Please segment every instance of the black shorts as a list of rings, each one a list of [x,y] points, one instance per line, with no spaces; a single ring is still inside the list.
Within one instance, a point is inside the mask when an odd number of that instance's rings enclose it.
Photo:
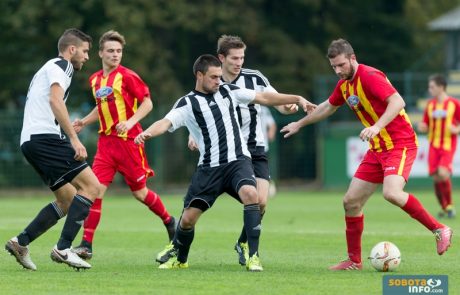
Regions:
[[[192,182],[184,199],[184,208],[193,207],[205,211],[211,207],[219,196],[223,193],[226,192],[240,202],[242,202],[238,195],[239,189],[244,185],[251,185],[256,187],[256,182],[250,158],[246,158],[238,160],[216,167],[198,167],[192,177]]]
[[[256,151],[252,152],[251,154],[252,160],[252,164],[254,169],[254,173],[256,177],[257,178],[261,178],[270,181],[270,175],[268,159],[266,152],[265,152],[263,147],[257,147]]]
[[[39,174],[45,183],[53,191],[58,189],[70,181],[89,165],[84,161],[78,161],[74,159],[75,151],[71,145],[69,140],[60,138],[60,136],[55,134],[40,134],[38,135],[31,135],[31,140],[23,143],[21,147],[22,152],[27,160]]]

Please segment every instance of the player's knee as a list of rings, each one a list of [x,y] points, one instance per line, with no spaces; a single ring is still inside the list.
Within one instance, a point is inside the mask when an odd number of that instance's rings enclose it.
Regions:
[[[196,223],[196,221],[195,219],[190,217],[191,216],[183,215],[181,218],[180,223],[180,227],[183,229],[190,229],[194,227]]]
[[[384,189],[383,191],[383,195],[384,199],[394,204],[399,204],[402,197],[402,191],[396,190],[391,188],[389,189]]]

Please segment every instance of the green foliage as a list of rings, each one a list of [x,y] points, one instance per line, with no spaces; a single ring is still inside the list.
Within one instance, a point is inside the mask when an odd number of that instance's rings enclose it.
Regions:
[[[21,109],[32,74],[49,58],[57,54],[56,45],[58,36],[68,27],[78,27],[90,34],[95,40],[90,59],[82,71],[75,75],[70,102],[74,107],[93,102],[88,90],[87,79],[90,74],[100,68],[100,61],[97,55],[97,42],[100,34],[110,29],[116,29],[126,36],[127,44],[123,63],[137,71],[150,86],[155,102],[169,106],[179,97],[194,87],[194,78],[191,72],[191,67],[197,55],[215,52],[217,38],[222,34],[234,34],[242,36],[248,47],[245,67],[261,69],[278,90],[310,96],[313,92],[314,75],[331,73],[324,53],[331,40],[340,37],[348,38],[354,46],[360,61],[379,67],[386,71],[403,71],[414,63],[442,38],[442,34],[429,32],[425,23],[456,5],[455,1],[417,1],[413,0],[383,1],[293,0],[281,1],[271,0],[235,1],[137,0],[132,1],[112,0],[101,1],[93,0],[66,1],[50,0],[37,1],[27,0],[0,0],[1,53],[0,79],[5,87],[0,87],[0,108]],[[433,58],[426,71],[441,69],[442,52]]]
[[[6,253],[0,254],[0,289],[3,294],[173,294],[322,294],[365,295],[382,294],[382,278],[385,274],[374,271],[365,258],[376,243],[385,240],[393,241],[402,252],[402,263],[395,274],[424,275],[444,274],[449,276],[449,288],[454,295],[460,287],[458,261],[460,251],[455,242],[448,252],[441,257],[436,254],[435,242],[432,234],[402,211],[384,200],[380,193],[375,194],[366,205],[366,220],[363,242],[364,269],[360,272],[330,272],[327,267],[345,258],[346,250],[342,201],[343,192],[282,192],[269,202],[268,211],[264,217],[260,248],[261,259],[265,271],[261,273],[249,273],[242,267],[238,265],[233,247],[242,226],[242,206],[228,196],[222,196],[209,211],[202,216],[196,227],[196,232],[189,258],[190,268],[185,270],[159,270],[154,260],[156,253],[163,248],[167,240],[166,232],[160,220],[130,196],[116,197],[110,189],[104,200],[101,223],[94,240],[94,257],[90,262],[94,268],[88,271],[76,272],[66,266],[53,263],[48,256],[58,238],[63,221],[30,245],[31,255],[38,268],[36,272],[25,271]],[[3,243],[21,230],[52,197],[36,193],[24,199],[12,194],[9,198],[0,198],[0,235]],[[180,214],[182,202],[180,196],[162,195],[163,199],[169,211],[175,215]],[[415,193],[431,212],[436,212],[438,206],[431,192]],[[455,233],[460,230],[458,220],[448,221]]]

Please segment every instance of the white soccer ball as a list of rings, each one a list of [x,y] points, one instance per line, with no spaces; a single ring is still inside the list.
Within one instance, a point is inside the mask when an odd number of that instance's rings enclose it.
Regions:
[[[378,271],[384,272],[393,271],[400,265],[401,261],[401,254],[399,250],[396,245],[392,243],[387,241],[382,241],[384,242],[380,242],[373,247],[370,253],[369,260],[372,266]]]

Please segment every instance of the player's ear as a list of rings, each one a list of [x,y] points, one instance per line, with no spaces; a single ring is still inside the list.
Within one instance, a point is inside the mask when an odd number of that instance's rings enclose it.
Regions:
[[[222,64],[225,59],[225,56],[222,54],[218,54],[218,59],[219,59]]]

